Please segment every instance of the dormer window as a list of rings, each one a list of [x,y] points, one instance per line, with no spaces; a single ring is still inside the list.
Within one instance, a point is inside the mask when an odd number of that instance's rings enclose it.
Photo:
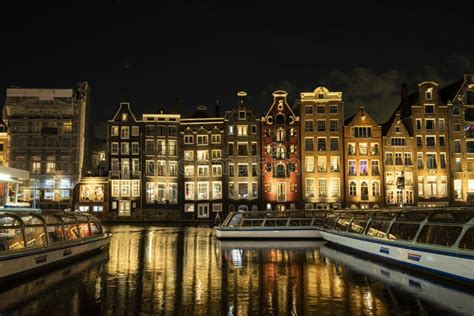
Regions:
[[[425,92],[425,99],[428,100],[432,100],[433,95],[432,94],[432,88],[428,88]]]
[[[239,120],[245,120],[246,118],[246,111],[239,111]]]
[[[400,128],[398,127],[395,128],[396,133],[400,133]]]
[[[128,114],[126,113],[122,113],[122,121],[127,121],[128,117]]]
[[[434,105],[425,105],[425,114],[434,114]]]

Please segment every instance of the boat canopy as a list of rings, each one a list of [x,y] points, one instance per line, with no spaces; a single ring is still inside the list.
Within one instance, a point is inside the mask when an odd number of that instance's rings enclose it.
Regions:
[[[224,221],[221,226],[222,227],[236,228],[239,227],[256,227],[295,226],[316,226],[314,225],[322,226],[328,212],[318,211],[285,211],[281,212],[243,211],[237,211],[229,214]]]
[[[94,216],[90,214],[67,212],[45,212],[41,213],[33,212],[2,212],[0,214],[0,252],[10,250],[21,249],[29,247],[47,246],[54,243],[61,242],[94,236],[102,233],[102,228],[99,220]]]

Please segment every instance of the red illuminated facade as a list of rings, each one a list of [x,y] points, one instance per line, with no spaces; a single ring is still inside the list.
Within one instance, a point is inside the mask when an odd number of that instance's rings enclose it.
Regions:
[[[299,141],[300,125],[299,118],[287,102],[287,92],[280,90],[273,92],[273,103],[268,111],[261,119],[261,141],[262,163],[261,167],[262,181],[262,195],[265,210],[280,210],[289,209],[300,207],[301,196],[300,183],[300,148]]]

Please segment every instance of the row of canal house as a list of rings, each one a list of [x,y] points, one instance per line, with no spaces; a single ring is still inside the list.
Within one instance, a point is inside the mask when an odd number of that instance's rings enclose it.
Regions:
[[[205,106],[199,106],[190,118],[183,118],[180,114],[156,113],[135,117],[128,103],[122,103],[114,118],[108,122],[109,197],[108,202],[109,219],[158,220],[213,220],[217,214],[237,210],[258,210],[362,208],[407,205],[431,206],[466,205],[474,192],[474,132],[470,130],[474,119],[474,83],[471,75],[466,75],[464,79],[441,89],[435,82],[421,82],[414,93],[409,94],[406,85],[402,85],[400,103],[388,121],[383,124],[377,123],[363,107],[345,120],[342,94],[320,86],[313,91],[301,93],[299,107],[289,107],[286,91],[273,92],[273,101],[265,114],[256,116],[247,102],[246,92],[239,92],[233,108],[221,115],[218,105],[213,116]]]

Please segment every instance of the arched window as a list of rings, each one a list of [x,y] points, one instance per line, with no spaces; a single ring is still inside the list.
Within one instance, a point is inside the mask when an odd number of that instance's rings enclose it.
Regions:
[[[257,205],[252,205],[252,211],[258,211],[258,209]]]
[[[276,117],[276,124],[280,125],[284,125],[285,123],[285,116],[282,114],[278,114]]]
[[[282,178],[286,177],[286,168],[284,164],[278,164],[276,168],[276,177],[278,178]]]
[[[362,181],[364,182],[361,182],[361,196],[362,200],[367,200],[368,198],[368,185],[366,181]]]
[[[296,129],[292,128],[290,130],[290,136],[295,136],[295,130]]]
[[[278,129],[276,133],[276,141],[280,142],[284,142],[285,140],[285,131],[282,129]]]
[[[293,153],[291,154],[295,153],[295,145],[291,145],[290,148],[290,153]]]
[[[355,181],[351,181],[349,184],[349,195],[352,196],[356,196],[356,183]]]
[[[271,145],[267,145],[266,148],[267,155],[268,154],[272,153],[271,152]]]
[[[297,209],[296,208],[296,207],[295,203],[291,203],[290,205],[290,209],[293,210]]]

